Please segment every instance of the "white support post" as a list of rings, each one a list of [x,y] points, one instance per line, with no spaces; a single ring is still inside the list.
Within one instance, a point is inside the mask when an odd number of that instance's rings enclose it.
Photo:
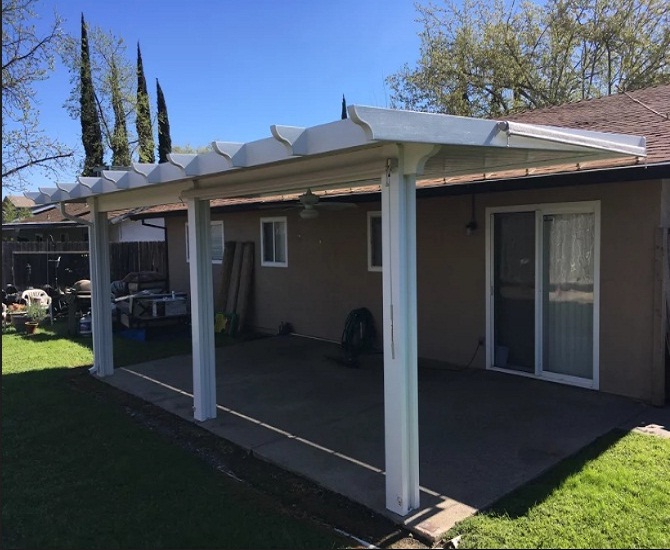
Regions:
[[[89,254],[91,285],[91,299],[92,331],[94,362],[91,372],[99,377],[113,376],[114,370],[111,297],[109,228],[107,213],[98,211],[97,199],[91,199],[89,204],[91,209],[92,224],[89,228]]]
[[[198,422],[216,417],[215,348],[214,341],[214,307],[212,273],[210,230],[210,206],[208,200],[188,199],[188,222],[191,318],[192,329],[194,417]]]
[[[405,175],[402,149],[398,166],[389,165],[381,183],[382,195],[383,294],[385,443],[386,477],[386,508],[403,517],[420,505],[419,482],[418,392],[417,359],[417,293],[416,270],[416,174]]]

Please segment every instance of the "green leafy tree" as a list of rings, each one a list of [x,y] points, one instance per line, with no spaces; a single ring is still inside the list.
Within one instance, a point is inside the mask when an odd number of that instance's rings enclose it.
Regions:
[[[29,217],[33,214],[29,208],[17,207],[9,198],[5,198],[2,203],[2,219],[3,223],[9,223],[24,219]]]
[[[156,79],[157,93],[157,111],[158,141],[159,163],[167,162],[167,156],[172,150],[169,122],[167,108],[163,92],[159,83],[158,79]]]
[[[89,47],[89,61],[105,150],[111,152],[112,164],[116,166],[128,166],[131,162],[132,148],[138,141],[128,130],[128,119],[135,113],[135,91],[134,84],[135,72],[134,65],[128,60],[124,40],[99,27],[87,28]],[[81,118],[81,105],[79,99],[81,88],[79,74],[81,66],[81,53],[78,42],[74,37],[66,36],[61,47],[61,58],[70,71],[72,90],[65,106],[72,118],[77,119]]]
[[[103,145],[96,97],[92,81],[87,30],[83,14],[81,14],[81,56],[80,79],[80,103],[82,138],[85,154],[84,165],[81,175],[88,176],[96,175],[96,169],[103,166]]]
[[[140,47],[138,42],[137,51],[137,78],[136,125],[138,140],[138,154],[140,163],[155,163],[154,144],[149,100],[143,66]]]
[[[522,109],[535,108],[642,88],[670,81],[670,4],[665,0],[549,0],[543,3],[524,2],[519,4],[496,0],[465,0],[461,3],[448,1],[417,6],[422,25],[420,58],[414,67],[407,65],[386,80],[392,91],[391,105],[395,107],[472,116],[494,117]]]
[[[207,153],[212,151],[211,146],[202,146],[194,147],[187,143],[183,145],[174,145],[172,148],[172,153],[181,154],[194,154]]]
[[[32,23],[38,19],[36,11],[37,0],[3,0],[2,7],[2,190],[23,190],[29,183],[28,179],[32,169],[38,169],[54,177],[71,162],[73,151],[55,138],[49,135],[39,126],[39,107],[35,84],[47,79],[53,69],[54,57],[62,37],[60,20],[57,15],[44,33],[38,33]]]
[[[112,62],[109,78],[112,95],[112,105],[114,113],[114,130],[111,142],[112,156],[112,165],[118,167],[126,167],[131,165],[131,159],[126,120],[127,113],[124,108],[124,102],[120,86],[119,71],[115,62]]]

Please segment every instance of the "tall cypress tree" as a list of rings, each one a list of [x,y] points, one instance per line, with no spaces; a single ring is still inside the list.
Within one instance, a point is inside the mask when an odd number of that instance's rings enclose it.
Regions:
[[[121,94],[119,79],[119,71],[116,63],[112,61],[109,75],[112,99],[112,104],[115,120],[111,146],[113,155],[112,164],[118,167],[125,167],[130,166],[131,161],[126,122],[126,115]]]
[[[137,109],[136,126],[139,144],[139,151],[138,155],[140,163],[155,163],[154,144],[148,95],[140,48],[138,41],[137,52]]]
[[[167,162],[167,156],[172,150],[171,142],[170,129],[167,109],[164,95],[159,83],[158,79],[156,79],[157,93],[157,107],[158,129],[158,143],[159,163]]]
[[[343,120],[348,118],[346,101],[345,98],[344,94],[343,93],[342,102],[341,119]]]
[[[81,19],[81,54],[80,77],[80,95],[82,138],[85,154],[84,166],[82,176],[96,176],[96,168],[103,166],[103,147],[102,136],[91,72],[90,55],[86,24],[82,12]]]

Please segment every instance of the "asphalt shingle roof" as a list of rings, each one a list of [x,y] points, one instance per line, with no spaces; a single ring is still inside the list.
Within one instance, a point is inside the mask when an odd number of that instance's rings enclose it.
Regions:
[[[533,124],[560,126],[568,128],[645,136],[647,141],[647,164],[670,161],[670,85],[663,85],[630,92],[608,96],[597,99],[592,99],[520,113],[507,117],[508,120]]]

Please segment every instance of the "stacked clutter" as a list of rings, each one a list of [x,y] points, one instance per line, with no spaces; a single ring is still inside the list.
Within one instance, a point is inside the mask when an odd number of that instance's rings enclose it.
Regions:
[[[224,332],[230,336],[234,336],[243,330],[245,325],[253,281],[254,247],[254,242],[241,242],[229,241],[225,243],[221,289],[222,299],[222,312],[217,313],[215,317],[215,332],[219,333]]]

